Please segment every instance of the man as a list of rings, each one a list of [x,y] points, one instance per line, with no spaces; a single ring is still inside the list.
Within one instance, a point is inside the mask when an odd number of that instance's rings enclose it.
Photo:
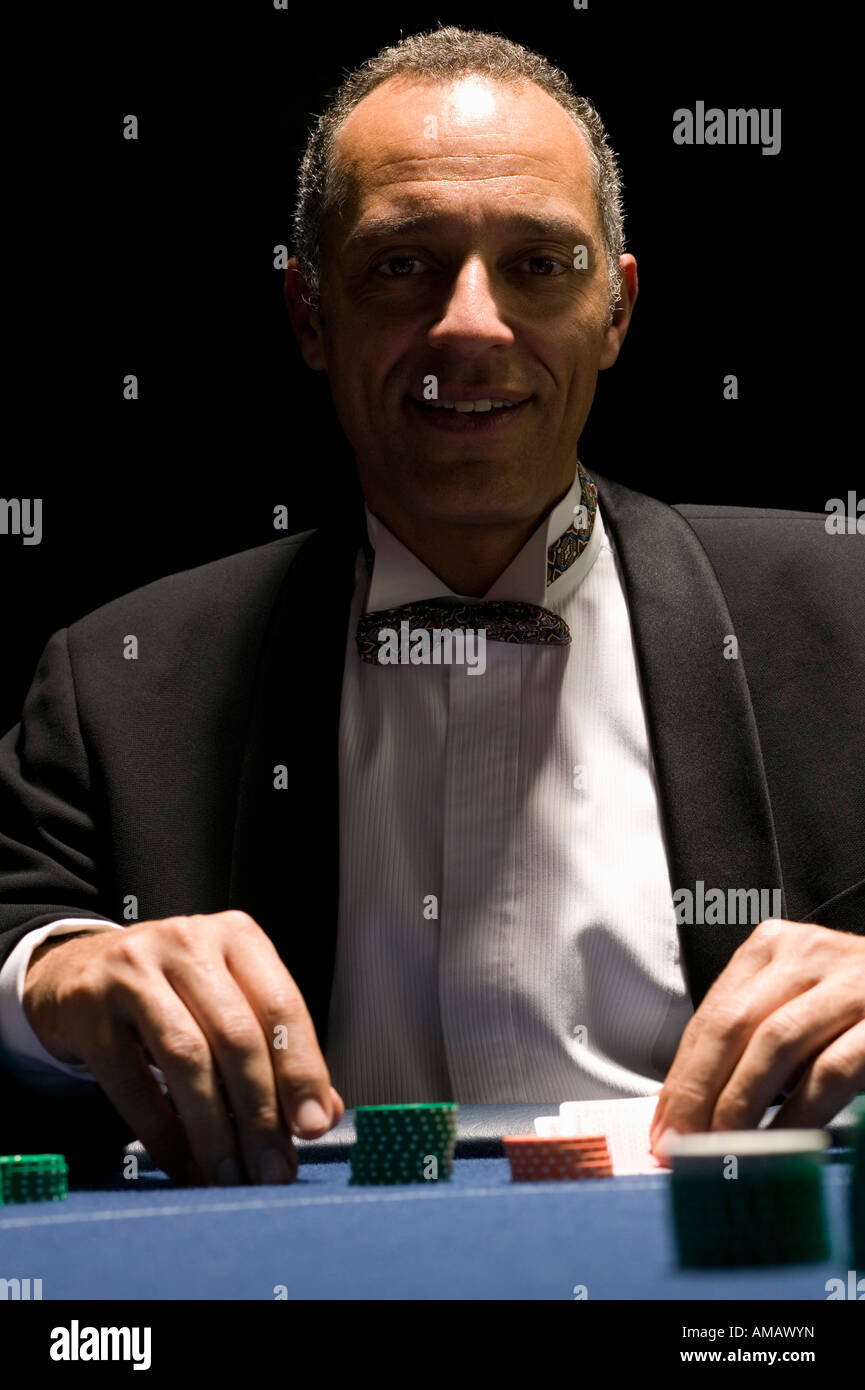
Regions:
[[[2,1035],[8,1102],[26,1144],[60,1146],[67,1117],[86,1113],[101,1135],[118,1116],[172,1175],[198,1182],[290,1181],[297,1169],[291,1134],[322,1134],[350,1103],[446,1098],[477,1102],[653,1094],[664,1078],[655,1131],[753,1126],[786,1087],[781,1124],[822,1124],[865,1083],[865,946],[862,547],[828,535],[822,519],[748,509],[745,474],[737,473],[736,507],[672,509],[577,465],[577,448],[600,372],[615,364],[637,297],[636,260],[623,251],[619,177],[598,116],[545,61],[498,37],[450,29],[405,40],[350,77],[312,135],[302,171],[287,302],[307,365],[328,373],[336,411],[354,450],[366,511],[335,505],[321,529],[148,585],[51,637],[18,727],[2,743],[3,918]]]

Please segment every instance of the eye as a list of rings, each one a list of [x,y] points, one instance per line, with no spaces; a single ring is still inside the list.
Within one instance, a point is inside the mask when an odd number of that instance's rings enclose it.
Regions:
[[[550,278],[566,272],[568,267],[553,257],[537,255],[521,262],[519,268],[530,266],[529,274]]]
[[[417,258],[409,256],[393,256],[379,263],[375,268],[377,273],[381,273],[388,278],[411,278],[413,273],[411,267],[423,267],[424,263]]]

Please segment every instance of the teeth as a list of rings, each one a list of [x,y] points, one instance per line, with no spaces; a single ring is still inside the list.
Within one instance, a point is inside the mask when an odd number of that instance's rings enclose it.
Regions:
[[[429,405],[441,409],[455,410],[460,413],[482,413],[501,408],[509,409],[518,403],[495,399],[484,398],[473,401],[461,401],[439,400],[425,402]]]

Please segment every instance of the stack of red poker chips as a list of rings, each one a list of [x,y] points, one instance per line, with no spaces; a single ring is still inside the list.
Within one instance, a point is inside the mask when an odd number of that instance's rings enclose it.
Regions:
[[[614,1171],[606,1135],[545,1137],[527,1134],[502,1137],[504,1150],[510,1164],[512,1180],[530,1182],[554,1180],[579,1180],[593,1178],[613,1177]]]

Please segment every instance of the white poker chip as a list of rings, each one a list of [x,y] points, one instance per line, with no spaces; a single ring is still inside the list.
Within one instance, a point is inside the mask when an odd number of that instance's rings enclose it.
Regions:
[[[670,1134],[663,1140],[663,1155],[672,1161],[674,1169],[686,1165],[690,1167],[705,1163],[714,1164],[728,1156],[757,1160],[779,1160],[819,1155],[831,1146],[831,1136],[824,1130],[763,1129],[742,1131],[715,1131],[706,1133]]]

